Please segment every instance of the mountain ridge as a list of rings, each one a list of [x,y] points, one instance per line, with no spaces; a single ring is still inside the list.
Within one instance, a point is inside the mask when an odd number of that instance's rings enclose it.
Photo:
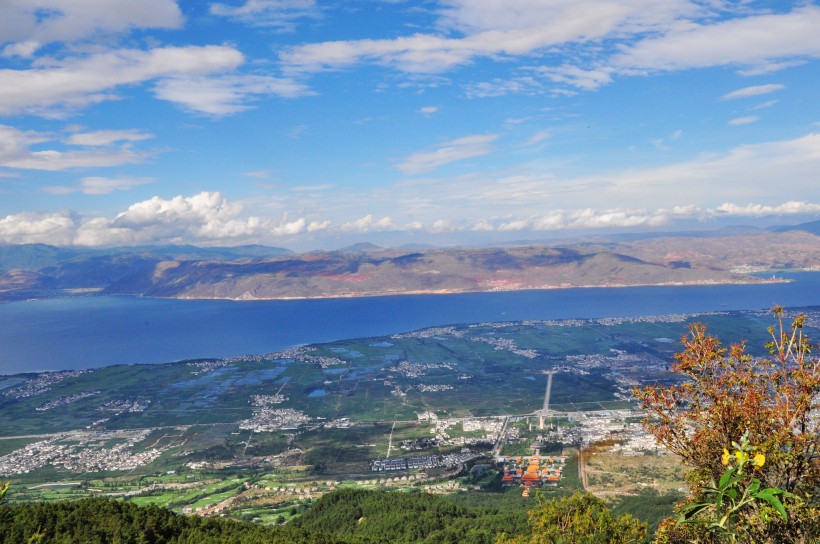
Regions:
[[[649,238],[627,242],[599,241],[557,245],[537,244],[503,247],[461,247],[418,249],[380,248],[371,244],[360,244],[339,250],[296,254],[283,249],[244,245],[236,248],[198,248],[194,246],[172,246],[82,250],[41,245],[21,246],[0,246],[0,301],[40,298],[79,291],[169,298],[250,300],[373,296],[426,293],[443,293],[609,286],[760,282],[748,272],[776,269],[820,269],[820,237],[802,229],[776,233],[763,230],[750,234],[739,233],[729,236]]]

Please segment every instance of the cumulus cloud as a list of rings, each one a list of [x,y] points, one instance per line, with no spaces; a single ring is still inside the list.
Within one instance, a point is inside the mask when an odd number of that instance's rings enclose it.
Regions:
[[[768,94],[784,89],[786,85],[778,84],[767,84],[763,85],[759,85],[746,87],[728,93],[722,96],[721,99],[726,100],[731,100],[753,96],[756,96]]]
[[[715,215],[720,214],[739,216],[758,217],[772,215],[794,215],[801,214],[820,213],[820,204],[809,203],[802,201],[790,201],[774,206],[769,205],[753,204],[739,205],[731,203],[725,203],[719,206],[714,212]]]
[[[328,228],[329,221],[309,221],[302,217],[290,221],[286,216],[279,220],[244,215],[242,206],[228,201],[218,192],[203,192],[190,197],[177,196],[170,199],[155,197],[132,205],[112,218],[104,217],[81,217],[70,212],[50,213],[24,213],[6,216],[0,220],[0,243],[45,243],[57,245],[105,246],[110,245],[132,245],[158,243],[226,243],[297,235],[307,232],[316,232]]]
[[[99,218],[88,222],[80,228],[75,242],[79,245],[104,245],[122,243],[151,243],[159,241],[177,242],[184,241],[207,241],[212,242],[248,238],[261,235],[290,235],[305,232],[307,222],[303,217],[290,222],[285,218],[278,222],[253,216],[242,218],[242,206],[230,202],[217,192],[203,192],[190,197],[177,196],[171,199],[156,197],[134,204],[111,220]]]
[[[6,44],[2,51],[3,56],[31,56],[42,46],[55,42],[75,43],[103,35],[115,35],[135,29],[158,28],[169,29],[178,28],[184,23],[182,14],[175,0],[143,0],[136,2],[129,0],[27,0],[0,2],[0,45]]]
[[[482,222],[484,229],[491,228],[500,232],[527,231],[545,231],[575,229],[619,228],[630,227],[658,227],[669,223],[673,215],[669,210],[660,209],[655,211],[623,209],[600,209],[584,208],[577,210],[553,210],[546,214],[501,223],[494,226],[488,222]]]
[[[219,193],[202,193],[189,197],[179,196],[168,200],[157,197],[135,204],[113,218],[98,217],[82,218],[71,212],[43,213],[27,212],[0,218],[0,243],[43,243],[66,246],[72,245],[93,246],[178,243],[227,244],[311,234],[332,229],[330,220],[310,221],[303,217],[291,221],[285,216],[278,221],[252,216],[243,216],[241,206],[227,202]],[[341,225],[334,231],[342,233],[362,233],[386,231],[424,231],[434,234],[461,232],[494,232],[503,233],[556,231],[560,230],[659,227],[667,226],[677,220],[704,220],[717,217],[751,217],[820,214],[820,204],[803,201],[788,201],[780,204],[737,204],[729,202],[710,208],[691,205],[662,208],[602,208],[554,209],[528,216],[455,221],[448,219],[437,219],[425,224],[416,220],[399,227],[387,216],[377,219],[371,214]]]
[[[318,11],[315,0],[246,0],[239,5],[233,5],[222,3],[213,3],[210,7],[210,13],[215,15],[224,16],[237,21],[254,26],[270,27],[284,31],[294,31],[296,21],[305,18],[314,18],[318,16]]]
[[[521,231],[540,231],[645,227],[660,227],[672,224],[675,220],[686,219],[704,220],[720,216],[754,217],[795,215],[820,213],[820,205],[799,201],[791,201],[773,206],[756,204],[740,205],[726,203],[714,208],[701,208],[693,205],[668,208],[648,209],[635,209],[623,208],[601,209],[585,208],[574,210],[556,209],[544,214],[506,221],[492,220],[481,220],[474,223],[469,229],[476,231],[516,232]]]
[[[331,225],[331,220],[325,220],[323,221],[312,221],[308,224],[307,229],[307,233],[312,233],[322,231],[328,229]]]
[[[394,230],[395,226],[390,217],[386,216],[376,220],[371,213],[359,219],[348,223],[340,225],[340,230],[343,232],[376,232],[381,231]]]
[[[444,142],[434,151],[414,153],[402,161],[397,167],[403,174],[417,174],[432,171],[444,165],[461,160],[487,155],[492,151],[492,143],[498,138],[498,134],[487,134],[485,135],[472,135]]]
[[[24,212],[19,214],[9,215],[0,220],[0,241],[7,244],[42,243],[65,246],[72,244],[76,233],[76,219],[67,212],[59,213],[46,213]]]
[[[433,222],[430,228],[430,232],[435,233],[439,233],[452,232],[457,230],[455,225],[449,220],[440,219]]]
[[[156,79],[189,77],[231,70],[243,63],[243,55],[236,49],[229,46],[158,47],[147,51],[131,49],[124,49],[95,54],[80,58],[74,57],[26,70],[0,69],[0,78],[4,83],[0,88],[0,115],[11,115],[25,113],[47,115],[58,115],[63,108],[81,107],[115,98],[114,90],[119,86],[139,83]]]

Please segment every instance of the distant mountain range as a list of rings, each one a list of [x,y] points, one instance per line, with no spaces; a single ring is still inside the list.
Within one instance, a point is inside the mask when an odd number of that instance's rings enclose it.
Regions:
[[[108,249],[61,248],[39,244],[0,246],[0,300],[15,300],[91,292],[181,298],[268,299],[343,297],[422,293],[438,293],[605,286],[744,282],[761,281],[747,273],[769,269],[820,268],[820,220],[797,228],[767,229],[741,228],[722,232],[598,241],[557,245],[531,244],[490,248],[383,248],[365,243],[334,251],[295,254],[285,249],[254,245],[223,248],[184,246],[135,247]]]
[[[768,229],[774,232],[785,232],[797,230],[809,232],[816,235],[820,235],[820,220],[804,223],[798,225],[782,226],[773,227]]]

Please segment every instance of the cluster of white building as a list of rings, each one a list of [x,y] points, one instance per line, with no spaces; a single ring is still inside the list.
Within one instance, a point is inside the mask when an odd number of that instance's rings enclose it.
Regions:
[[[240,429],[252,430],[256,432],[261,432],[285,429],[293,429],[311,422],[311,418],[301,410],[287,409],[274,409],[267,407],[262,407],[254,411],[253,416],[249,419],[244,420],[239,423]]]
[[[47,372],[39,374],[35,377],[27,380],[23,383],[7,390],[3,392],[4,396],[20,399],[31,397],[44,393],[50,390],[52,386],[67,379],[77,377],[85,373],[90,372],[89,370],[74,370],[70,371]]]
[[[49,465],[75,472],[90,472],[120,470],[129,470],[153,462],[167,447],[156,446],[135,452],[137,444],[146,439],[153,430],[128,430],[109,432],[75,431],[55,435],[45,440],[32,443],[0,458],[0,475],[5,476],[24,474]],[[112,441],[116,441],[112,446],[107,445]]]

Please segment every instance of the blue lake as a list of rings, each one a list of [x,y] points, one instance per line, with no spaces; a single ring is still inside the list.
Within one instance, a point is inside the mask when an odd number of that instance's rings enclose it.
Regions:
[[[438,325],[479,322],[651,315],[716,311],[765,309],[777,304],[788,307],[820,306],[820,273],[797,273],[786,275],[794,280],[791,284],[738,285],[565,289],[560,290],[378,297],[367,298],[244,302],[153,299],[130,297],[78,297],[0,304],[0,374],[46,370],[90,368],[125,363],[160,363],[186,359],[269,353],[300,344],[385,335]]]

